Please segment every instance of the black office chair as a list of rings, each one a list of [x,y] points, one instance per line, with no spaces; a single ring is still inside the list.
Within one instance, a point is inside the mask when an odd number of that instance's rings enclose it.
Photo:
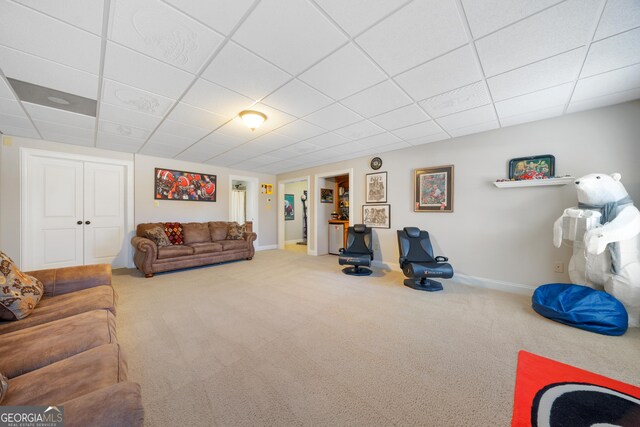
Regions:
[[[339,248],[339,265],[350,265],[354,267],[347,267],[342,270],[345,274],[361,276],[370,275],[373,271],[365,267],[370,266],[373,259],[372,242],[372,232],[371,228],[367,227],[363,224],[357,224],[348,228],[346,248]]]
[[[431,277],[440,278],[449,278],[453,277],[453,269],[451,265],[447,263],[448,258],[441,256],[433,257],[433,251],[428,232],[419,229],[415,227],[406,227],[402,230],[397,230],[398,241],[400,257],[399,260],[404,275],[409,278],[404,280],[404,285],[418,290],[431,291],[438,291],[444,289],[441,283],[430,279]]]

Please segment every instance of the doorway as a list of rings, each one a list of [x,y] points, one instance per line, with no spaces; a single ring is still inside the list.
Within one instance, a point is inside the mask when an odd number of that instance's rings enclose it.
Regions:
[[[314,230],[314,253],[319,256],[337,252],[338,248],[344,246],[343,241],[347,228],[354,222],[353,195],[353,169],[345,169],[316,175],[314,195],[320,202],[315,204],[314,217],[316,218]],[[342,242],[338,235],[341,229],[343,234]],[[330,233],[334,238],[330,240]]]
[[[229,180],[230,190],[229,217],[229,221],[235,221],[242,224],[248,221],[252,221],[252,230],[258,235],[254,245],[259,248],[259,243],[260,237],[258,220],[259,198],[259,182],[258,178],[244,176],[230,175]]]
[[[301,253],[310,254],[310,219],[312,201],[310,189],[310,176],[305,176],[283,181],[278,183],[278,248],[284,250],[288,250]]]

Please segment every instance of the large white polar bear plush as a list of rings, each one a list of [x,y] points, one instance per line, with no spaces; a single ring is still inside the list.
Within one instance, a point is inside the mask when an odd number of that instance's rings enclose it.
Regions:
[[[554,246],[560,247],[563,237],[563,231],[567,232],[568,217],[587,219],[581,224],[587,224],[583,240],[579,235],[575,235],[574,250],[569,266],[569,272],[572,282],[602,288],[622,302],[627,310],[629,317],[629,326],[640,327],[640,212],[634,205],[621,181],[620,173],[607,174],[595,173],[578,178],[575,182],[579,204],[577,208],[567,209],[554,225]],[[589,218],[599,219],[593,228],[589,228]]]

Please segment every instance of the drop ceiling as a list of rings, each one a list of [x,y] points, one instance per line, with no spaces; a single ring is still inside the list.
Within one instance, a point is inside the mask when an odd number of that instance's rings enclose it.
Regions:
[[[0,0],[0,131],[5,134],[197,162],[269,173],[278,173],[356,157],[371,155],[618,103],[640,98],[640,0],[216,0],[67,0],[54,3],[36,0]],[[97,100],[97,118],[18,100],[8,78],[91,99]],[[236,118],[243,109],[256,109],[268,115],[268,121],[253,133]]]

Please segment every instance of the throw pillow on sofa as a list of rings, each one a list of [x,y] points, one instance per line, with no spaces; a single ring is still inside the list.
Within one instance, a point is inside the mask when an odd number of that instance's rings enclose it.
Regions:
[[[168,238],[172,245],[183,245],[184,243],[183,229],[181,223],[175,222],[168,222],[164,224],[164,230]]]
[[[0,403],[1,403],[5,396],[7,392],[8,388],[8,380],[1,372],[0,374]]]
[[[42,283],[39,280],[20,271],[12,260],[4,253],[0,251],[0,320],[19,320],[28,316],[33,310],[42,297],[44,288]]]
[[[227,235],[227,239],[230,240],[239,240],[243,239],[244,236],[243,236],[246,230],[246,224],[241,225],[236,222],[230,222],[228,228]]]
[[[152,240],[159,247],[169,246],[172,244],[164,229],[158,226],[146,230],[145,235],[148,239]]]

